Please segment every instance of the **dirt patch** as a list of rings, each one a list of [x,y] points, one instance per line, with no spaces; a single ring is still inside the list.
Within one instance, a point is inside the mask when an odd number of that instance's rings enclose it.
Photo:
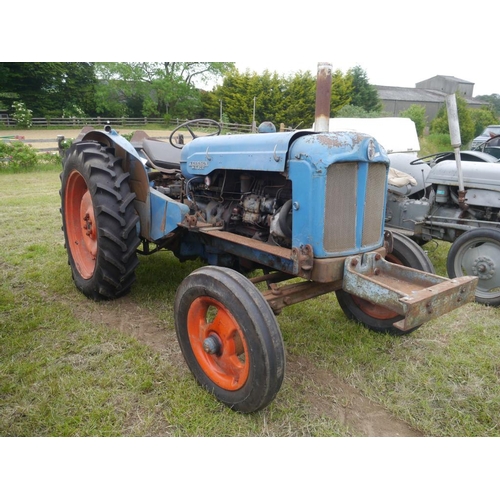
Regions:
[[[58,143],[57,136],[64,136],[65,139],[75,139],[79,134],[81,129],[64,129],[58,130],[36,129],[22,129],[20,130],[8,130],[0,131],[0,137],[7,137],[12,138],[16,137],[36,149],[43,149],[50,148],[57,149]],[[156,130],[147,130],[147,134],[151,137],[160,138],[167,138],[170,132],[163,129]],[[132,129],[118,128],[117,131],[121,134],[128,134],[133,132],[137,129]]]
[[[355,388],[334,376],[326,370],[318,369],[305,357],[287,356],[287,362],[285,383],[309,387],[307,398],[312,409],[317,415],[335,419],[349,427],[355,436],[380,437],[414,437],[423,435],[402,421],[396,418],[385,409],[364,396]],[[152,314],[140,307],[128,296],[112,302],[90,303],[83,300],[75,314],[81,318],[103,325],[133,337],[165,356],[184,373],[189,373],[178,344],[175,332],[170,330]]]

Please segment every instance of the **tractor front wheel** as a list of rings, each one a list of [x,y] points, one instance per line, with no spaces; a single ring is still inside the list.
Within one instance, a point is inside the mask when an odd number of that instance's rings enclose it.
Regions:
[[[346,292],[341,289],[336,291],[336,295],[340,306],[344,313],[348,318],[361,323],[369,329],[376,332],[385,333],[389,333],[393,335],[401,335],[408,334],[417,329],[418,327],[405,331],[403,331],[393,326],[395,322],[400,320],[402,317],[393,311]],[[435,273],[432,263],[426,253],[422,250],[418,244],[405,236],[398,233],[393,233],[393,252],[385,257],[388,262],[401,265],[430,273]]]
[[[95,300],[116,298],[129,292],[131,286],[135,279],[135,269],[138,264],[136,250],[139,243],[137,228],[139,219],[132,204],[136,194],[131,192],[128,182],[129,174],[124,172],[121,167],[121,160],[114,156],[113,151],[94,142],[81,142],[73,145],[67,153],[61,178],[61,209],[64,237],[73,279],[77,288],[87,296]]]
[[[184,279],[177,291],[174,306],[177,337],[186,362],[198,383],[223,403],[236,411],[248,413],[262,409],[274,399],[283,382],[285,363],[285,351],[279,326],[270,307],[262,295],[248,279],[231,269],[214,266],[206,266],[195,271]]]

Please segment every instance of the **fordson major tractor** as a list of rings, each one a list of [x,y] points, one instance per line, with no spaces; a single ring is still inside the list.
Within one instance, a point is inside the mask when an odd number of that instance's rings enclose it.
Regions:
[[[94,300],[119,298],[131,291],[139,254],[147,255],[160,250],[168,250],[181,260],[198,259],[206,264],[188,275],[177,289],[174,306],[176,333],[184,357],[197,382],[234,411],[253,412],[266,407],[275,397],[282,385],[285,367],[285,349],[276,316],[287,306],[333,292],[345,314],[373,331],[403,334],[473,300],[477,277],[461,277],[452,280],[435,275],[429,259],[416,243],[400,234],[387,231],[384,224],[389,160],[383,148],[369,135],[351,132],[303,131],[221,135],[219,123],[203,120],[184,123],[192,138],[184,144],[177,143],[174,129],[168,142],[150,138],[143,132],[136,132],[130,142],[108,126],[103,130],[83,129],[63,159],[61,198],[64,236],[74,283],[83,294]],[[201,136],[195,125],[216,126],[216,133]]]

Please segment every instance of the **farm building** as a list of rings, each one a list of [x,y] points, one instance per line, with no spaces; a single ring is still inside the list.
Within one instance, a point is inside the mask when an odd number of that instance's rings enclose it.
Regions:
[[[437,75],[426,80],[416,83],[415,88],[384,86],[374,85],[378,92],[379,97],[382,102],[384,112],[390,116],[399,116],[400,112],[406,110],[413,104],[425,106],[427,118],[429,122],[435,117],[440,107],[444,105],[445,101],[446,95],[458,92],[471,108],[479,108],[487,103],[472,97],[474,83],[459,79],[452,76]]]

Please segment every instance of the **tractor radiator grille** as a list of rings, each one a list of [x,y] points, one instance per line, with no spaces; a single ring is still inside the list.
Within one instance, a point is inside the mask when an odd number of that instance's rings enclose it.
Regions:
[[[387,172],[386,165],[382,164],[376,164],[370,166],[368,173],[368,178],[366,198],[366,208],[364,214],[363,226],[362,245],[364,247],[376,244],[380,239],[383,229],[383,219],[385,199],[386,182]]]
[[[357,180],[357,164],[353,163],[343,163],[330,166],[327,174],[325,212],[324,249],[329,252],[338,252],[355,246],[355,226],[356,204]]]
[[[328,170],[326,188],[325,217],[324,246],[326,252],[340,252],[355,248],[360,245],[365,246],[375,245],[379,242],[382,232],[383,213],[385,196],[386,168],[385,164],[370,164],[367,181],[359,178],[359,169],[357,163],[339,163],[331,166]],[[357,186],[361,182],[367,182],[362,237],[362,242],[356,242],[356,227],[357,203],[364,200],[357,200],[357,195],[359,188],[364,186]]]

